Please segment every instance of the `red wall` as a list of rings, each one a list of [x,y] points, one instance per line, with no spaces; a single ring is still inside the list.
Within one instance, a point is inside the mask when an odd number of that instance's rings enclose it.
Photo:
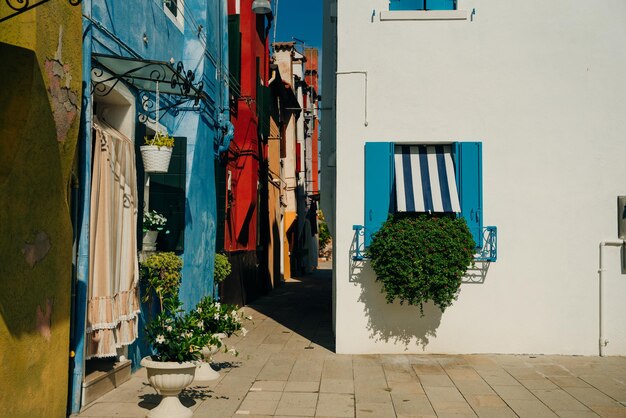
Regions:
[[[263,147],[258,136],[258,122],[256,106],[257,76],[257,57],[259,61],[259,75],[266,83],[268,71],[268,43],[261,38],[257,31],[257,22],[262,29],[268,25],[265,16],[254,14],[251,9],[252,0],[240,0],[240,23],[242,56],[241,61],[241,82],[240,91],[235,91],[236,111],[231,114],[231,121],[234,126],[234,137],[229,147],[227,169],[231,174],[231,190],[227,192],[226,204],[225,247],[227,251],[247,250],[256,251],[257,219],[257,187],[259,179],[259,157],[263,158]],[[235,0],[229,0],[228,14],[235,14]]]

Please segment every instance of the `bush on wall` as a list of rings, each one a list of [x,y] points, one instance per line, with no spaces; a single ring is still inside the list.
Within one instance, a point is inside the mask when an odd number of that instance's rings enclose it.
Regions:
[[[443,311],[456,299],[463,276],[473,261],[475,243],[464,219],[451,216],[417,214],[396,214],[391,216],[374,235],[366,254],[370,259],[378,281],[382,282],[387,303],[392,303],[397,299],[403,304],[418,305],[423,316],[423,303],[431,301]]]

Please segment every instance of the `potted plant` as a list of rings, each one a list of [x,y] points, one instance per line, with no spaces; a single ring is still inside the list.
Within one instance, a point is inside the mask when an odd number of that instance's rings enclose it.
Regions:
[[[387,303],[392,303],[397,299],[402,303],[419,306],[423,317],[423,304],[430,300],[443,311],[457,298],[463,276],[473,261],[475,243],[464,219],[453,216],[418,214],[396,214],[390,216],[373,237],[367,253],[377,277],[376,280],[382,282],[383,286],[381,292],[385,292]]]
[[[163,230],[167,222],[167,218],[163,215],[154,210],[144,212],[143,217],[143,251],[156,251],[156,243],[159,232]]]
[[[238,310],[237,305],[223,304],[207,295],[198,303],[196,307],[190,314],[196,318],[196,323],[202,323],[204,331],[211,335],[209,343],[202,351],[204,361],[200,363],[196,375],[196,380],[201,381],[208,381],[218,379],[219,373],[210,366],[211,358],[223,345],[222,339],[235,335],[240,331],[244,337],[248,333],[243,324],[243,319],[253,320],[250,316],[246,316]],[[233,349],[230,349],[224,345],[224,351],[235,355],[239,354]]]
[[[142,278],[146,283],[147,294],[144,300],[157,296],[159,312],[146,326],[146,333],[153,351],[152,355],[141,360],[141,365],[146,367],[149,383],[163,396],[160,404],[149,413],[147,417],[191,417],[193,412],[181,404],[177,395],[194,380],[196,368],[194,361],[200,359],[202,348],[211,342],[211,335],[204,332],[203,325],[196,316],[184,311],[178,295],[181,281],[182,260],[173,253],[158,253],[150,256],[142,264]]]
[[[152,137],[146,136],[144,145],[140,147],[145,173],[164,173],[168,171],[170,161],[174,144],[174,138],[165,133],[159,131]]]

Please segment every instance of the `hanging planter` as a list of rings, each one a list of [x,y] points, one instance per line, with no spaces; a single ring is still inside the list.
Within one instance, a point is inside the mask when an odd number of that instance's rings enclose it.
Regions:
[[[165,133],[157,132],[153,138],[145,137],[145,144],[140,147],[144,167],[144,171],[148,173],[164,173],[168,171],[170,161],[174,144],[174,138]]]

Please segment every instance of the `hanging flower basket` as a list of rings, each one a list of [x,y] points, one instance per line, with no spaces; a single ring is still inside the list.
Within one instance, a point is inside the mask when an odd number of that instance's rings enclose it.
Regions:
[[[170,161],[174,144],[174,138],[165,133],[157,132],[153,138],[145,137],[145,143],[140,149],[144,166],[144,171],[148,173],[164,173],[168,171]]]
[[[164,173],[168,171],[170,161],[172,153],[172,148],[168,147],[161,147],[149,145],[145,145],[140,147],[142,157],[144,166],[144,171],[150,173]]]

